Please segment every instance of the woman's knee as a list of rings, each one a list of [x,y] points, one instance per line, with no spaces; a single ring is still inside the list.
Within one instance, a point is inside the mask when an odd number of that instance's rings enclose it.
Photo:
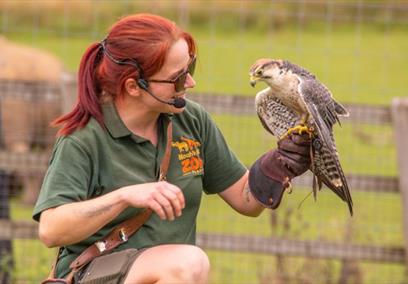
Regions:
[[[139,256],[130,270],[125,283],[207,283],[210,267],[210,265],[208,257],[204,251],[198,247],[190,245],[162,245],[148,249]]]
[[[182,281],[198,283],[206,283],[207,281],[210,268],[210,263],[207,254],[203,250],[198,247],[194,246],[185,246],[184,250],[179,256],[179,258],[174,260],[174,273],[180,277]]]

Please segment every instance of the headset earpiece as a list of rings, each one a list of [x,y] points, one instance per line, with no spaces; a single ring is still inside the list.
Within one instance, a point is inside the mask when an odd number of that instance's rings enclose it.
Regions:
[[[147,82],[148,81],[142,78],[138,79],[137,82],[138,86],[144,90],[147,90],[149,86],[149,83]]]

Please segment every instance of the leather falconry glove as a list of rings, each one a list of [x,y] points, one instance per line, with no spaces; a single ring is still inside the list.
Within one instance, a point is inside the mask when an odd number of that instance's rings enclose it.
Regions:
[[[252,194],[262,205],[268,208],[275,209],[279,206],[285,189],[290,186],[290,182],[293,178],[302,174],[310,168],[311,164],[310,152],[311,140],[308,133],[301,134],[294,132],[286,137],[278,141],[278,148],[270,151],[263,155],[254,163],[250,169],[249,178],[249,187]]]

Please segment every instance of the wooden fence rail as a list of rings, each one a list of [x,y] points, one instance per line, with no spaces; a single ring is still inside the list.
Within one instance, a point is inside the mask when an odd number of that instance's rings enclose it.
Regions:
[[[17,170],[26,174],[43,174],[46,170],[50,153],[41,152],[19,153],[15,153],[4,151],[0,151],[0,169],[8,171],[15,171]],[[366,175],[346,174],[349,186],[353,191],[386,192],[399,192],[399,181],[397,177],[373,176]],[[294,181],[294,185],[308,187],[312,184],[312,176],[309,172],[300,177],[297,177]]]
[[[231,235],[211,233],[201,233],[197,235],[197,244],[206,249],[212,249],[224,251],[254,253],[269,254],[323,258],[349,259],[366,261],[381,262],[403,263],[405,260],[405,252],[403,248],[399,247],[388,247],[361,245],[350,245],[350,244],[311,240],[294,240],[271,237],[265,237],[241,235]],[[29,221],[12,221],[4,219],[0,219],[0,240],[19,239],[36,239],[38,236],[38,227],[37,223]]]
[[[214,114],[223,114],[246,115],[255,115],[254,97],[238,95],[223,95],[215,93],[192,93],[189,98],[201,104],[210,112]],[[354,123],[361,123],[381,125],[388,125],[392,122],[391,115],[391,109],[387,106],[377,106],[361,104],[345,104],[345,106],[350,113],[349,118],[342,118],[342,121]]]

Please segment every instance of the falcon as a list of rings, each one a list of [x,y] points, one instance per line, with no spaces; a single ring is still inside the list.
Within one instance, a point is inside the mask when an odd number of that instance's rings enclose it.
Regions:
[[[336,102],[327,87],[317,80],[313,74],[301,67],[288,61],[262,58],[257,60],[250,69],[250,82],[253,87],[259,80],[264,82],[269,86],[257,93],[255,100],[256,110],[263,127],[273,135],[280,139],[293,132],[307,132],[311,137],[311,170],[313,174],[313,195],[316,200],[317,190],[321,190],[323,183],[347,204],[351,215],[353,215],[353,204],[346,178],[341,166],[335,144],[333,132],[333,127],[336,122],[340,124],[339,116],[349,116],[348,112],[340,103]]]

